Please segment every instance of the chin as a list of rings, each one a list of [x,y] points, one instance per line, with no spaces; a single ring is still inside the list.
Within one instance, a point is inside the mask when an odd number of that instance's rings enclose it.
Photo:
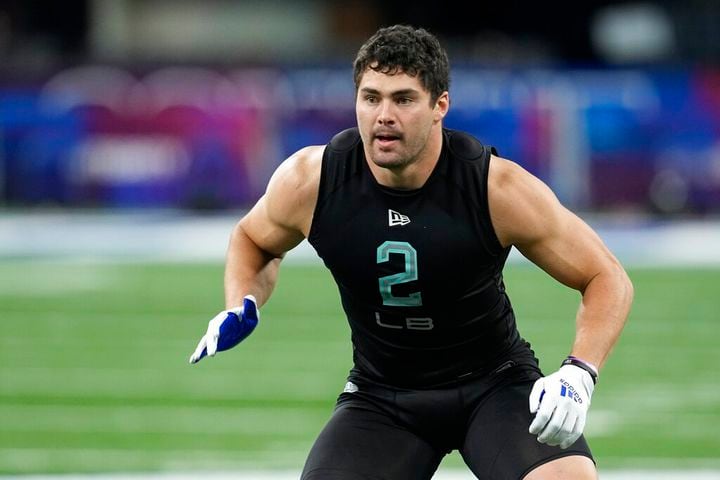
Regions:
[[[380,167],[390,169],[400,167],[408,163],[403,159],[396,156],[376,155],[372,159],[373,163]]]
[[[408,163],[405,157],[401,155],[395,150],[391,151],[383,151],[376,149],[372,153],[373,155],[372,160],[375,164],[379,166],[388,168],[401,166]]]

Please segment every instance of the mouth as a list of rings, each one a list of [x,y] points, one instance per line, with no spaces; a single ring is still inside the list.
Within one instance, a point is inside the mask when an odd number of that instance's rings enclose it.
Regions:
[[[387,132],[381,132],[374,135],[375,140],[381,145],[388,145],[392,143],[401,139],[401,137],[399,134]]]

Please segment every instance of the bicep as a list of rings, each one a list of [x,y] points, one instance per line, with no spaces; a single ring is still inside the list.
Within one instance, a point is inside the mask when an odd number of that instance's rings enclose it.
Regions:
[[[299,244],[308,234],[317,197],[319,182],[322,147],[305,147],[282,163],[272,176],[265,193],[240,223],[246,235],[262,250],[279,257]]]
[[[535,232],[535,236],[517,244],[518,250],[527,258],[564,284],[583,292],[589,282],[604,270],[614,260],[597,234],[585,222],[562,206],[558,206],[558,211],[551,222],[547,223],[544,227]]]
[[[273,202],[265,194],[245,216],[239,223],[245,235],[260,249],[275,256],[280,257],[300,243],[304,237],[301,232],[284,222],[281,212],[273,212]]]
[[[515,246],[524,256],[564,284],[580,291],[614,259],[598,235],[580,218],[561,204],[555,195],[543,182],[512,162],[496,162],[495,182],[491,181],[490,198],[491,217],[501,244]]]

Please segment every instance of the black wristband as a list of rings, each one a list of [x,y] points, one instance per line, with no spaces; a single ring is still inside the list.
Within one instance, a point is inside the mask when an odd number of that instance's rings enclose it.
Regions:
[[[592,365],[576,357],[572,356],[568,356],[562,363],[561,366],[569,365],[573,365],[578,367],[588,372],[591,377],[593,384],[597,383],[598,376],[598,372],[596,368]]]

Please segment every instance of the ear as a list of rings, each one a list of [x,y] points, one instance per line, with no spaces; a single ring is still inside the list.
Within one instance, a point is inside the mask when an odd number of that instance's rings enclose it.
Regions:
[[[437,122],[441,121],[449,111],[450,102],[449,93],[446,91],[440,95],[435,103],[434,110],[434,120]]]

